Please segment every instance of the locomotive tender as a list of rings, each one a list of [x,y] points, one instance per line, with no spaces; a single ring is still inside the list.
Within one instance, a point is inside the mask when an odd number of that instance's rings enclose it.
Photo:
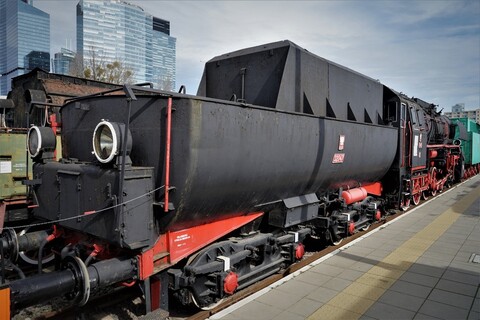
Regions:
[[[182,303],[193,303],[202,308],[209,308],[225,297],[301,259],[304,253],[303,241],[308,237],[320,238],[333,244],[378,220],[392,209],[404,209],[462,177],[462,157],[459,144],[452,141],[456,126],[437,113],[434,106],[418,99],[410,99],[361,74],[316,56],[288,41],[282,41],[218,56],[207,62],[197,96],[125,85],[123,94],[86,96],[71,100],[62,107],[62,160],[53,162],[54,140],[50,131],[35,127],[29,132],[29,152],[34,160],[32,186],[37,206],[35,216],[54,225],[53,229],[18,236],[13,230],[6,230],[2,238],[2,258],[14,260],[23,247],[42,247],[48,242],[57,257],[58,270],[47,274],[40,274],[8,283],[5,288],[13,310],[59,295],[67,295],[81,306],[87,302],[91,293],[103,287],[126,282],[143,286],[147,312],[160,308],[168,310],[168,289]]]

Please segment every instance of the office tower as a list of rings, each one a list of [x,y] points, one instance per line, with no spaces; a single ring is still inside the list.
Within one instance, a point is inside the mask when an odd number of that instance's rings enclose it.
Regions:
[[[83,57],[84,67],[94,63],[99,64],[118,61],[133,72],[133,83],[150,82],[157,88],[174,90],[175,86],[176,39],[170,36],[170,25],[169,21],[157,18],[145,12],[141,7],[119,0],[106,1],[90,0],[81,0],[77,6],[77,54]]]
[[[32,6],[32,1],[24,0],[0,0],[0,95],[6,95],[10,89],[12,78],[25,73],[38,67],[50,72],[50,15]]]
[[[71,67],[75,60],[75,56],[76,56],[75,52],[65,48],[61,48],[61,52],[55,53],[54,57],[53,66],[53,72],[59,74],[61,74],[70,75],[70,71]]]

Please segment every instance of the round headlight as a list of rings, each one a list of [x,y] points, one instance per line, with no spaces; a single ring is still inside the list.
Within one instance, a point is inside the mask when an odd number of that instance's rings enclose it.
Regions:
[[[97,159],[102,163],[109,163],[119,152],[119,145],[120,141],[119,137],[119,133],[116,129],[113,124],[107,121],[102,121],[98,123],[94,131],[93,138],[93,147],[94,153]]]
[[[29,129],[27,140],[27,148],[30,155],[33,158],[40,156],[43,151],[51,151],[55,150],[56,144],[56,140],[55,135],[52,129],[48,127],[40,127],[34,126]]]

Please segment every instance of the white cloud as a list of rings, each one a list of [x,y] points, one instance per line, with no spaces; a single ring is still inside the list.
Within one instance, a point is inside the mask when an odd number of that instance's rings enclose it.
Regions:
[[[397,90],[439,104],[449,110],[455,103],[464,102],[468,108],[478,108],[480,104],[480,1],[439,0],[425,1],[176,1],[152,1],[130,1],[144,8],[147,12],[171,22],[171,35],[177,38],[177,83],[187,85],[188,93],[195,93],[202,74],[204,63],[215,56],[255,45],[288,39],[313,53],[375,78]],[[35,6],[50,13],[52,24],[52,49],[58,51],[68,37],[75,39],[75,7],[78,1],[35,0]]]

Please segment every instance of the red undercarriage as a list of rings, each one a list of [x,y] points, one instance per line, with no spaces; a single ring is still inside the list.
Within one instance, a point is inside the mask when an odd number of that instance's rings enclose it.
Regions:
[[[164,233],[160,236],[153,248],[146,251],[139,255],[140,269],[140,279],[143,280],[174,264],[205,246],[205,244],[210,243],[252,221],[264,214],[263,212],[256,212],[250,214],[210,223],[182,230]]]
[[[412,189],[411,190],[412,199],[414,204],[418,204],[421,196],[427,197],[429,191],[432,195],[443,189],[446,183],[454,180],[455,169],[460,159],[460,147],[456,145],[428,145],[428,147],[430,158],[429,169],[426,167],[417,167],[412,169],[411,182]],[[436,157],[441,149],[445,155],[443,164],[436,163]]]

